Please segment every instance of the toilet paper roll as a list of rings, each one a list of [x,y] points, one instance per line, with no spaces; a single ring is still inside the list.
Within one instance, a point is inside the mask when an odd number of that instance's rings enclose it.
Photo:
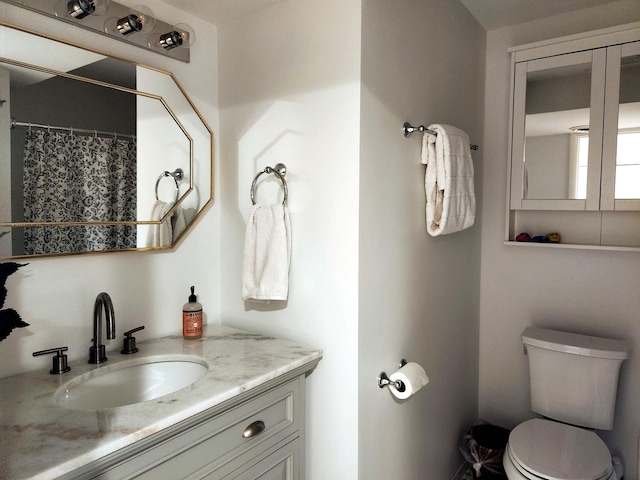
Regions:
[[[417,363],[413,362],[409,362],[391,375],[389,378],[392,383],[388,386],[391,392],[396,398],[403,400],[408,398],[413,395],[423,387],[429,383],[429,379],[423,367]],[[400,381],[404,384],[404,392],[395,387],[395,382]]]

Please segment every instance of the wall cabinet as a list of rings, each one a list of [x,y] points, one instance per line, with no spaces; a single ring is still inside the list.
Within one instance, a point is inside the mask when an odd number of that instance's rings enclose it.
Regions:
[[[512,49],[512,85],[509,186],[506,241],[513,241],[520,231],[540,236],[555,231],[561,233],[565,244],[608,247],[640,247],[640,23],[626,26],[519,47]]]
[[[161,438],[149,439],[151,444],[124,449],[64,478],[75,478],[108,480],[137,479],[192,479],[225,480],[237,479],[248,480],[299,480],[304,478],[303,450],[304,446],[304,374],[294,379],[270,389],[225,411],[209,414],[205,412],[185,425],[178,425]]]

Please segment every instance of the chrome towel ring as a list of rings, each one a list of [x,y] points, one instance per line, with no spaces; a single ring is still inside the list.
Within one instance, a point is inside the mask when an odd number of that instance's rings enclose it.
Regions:
[[[155,192],[156,200],[159,200],[158,191],[158,187],[161,180],[166,177],[172,177],[175,183],[175,202],[177,202],[179,197],[179,186],[178,182],[184,178],[184,174],[183,169],[179,168],[172,172],[165,171],[159,176],[156,182],[155,188]]]
[[[281,163],[277,163],[273,168],[268,166],[258,173],[252,182],[250,195],[253,206],[256,204],[255,199],[255,189],[257,182],[260,176],[265,173],[269,174],[272,173],[278,177],[282,183],[284,195],[282,205],[286,205],[287,200],[288,196],[288,189],[287,184],[285,180],[286,170],[286,166]]]

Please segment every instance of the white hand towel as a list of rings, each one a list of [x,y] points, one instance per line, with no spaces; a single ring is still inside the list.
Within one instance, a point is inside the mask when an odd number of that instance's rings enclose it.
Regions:
[[[167,218],[161,224],[151,224],[147,240],[149,246],[157,247],[170,245],[173,239],[172,230],[171,219]],[[173,202],[166,203],[162,201],[158,200],[153,204],[151,215],[151,221],[160,221],[169,211],[173,206]]]
[[[175,241],[186,228],[186,222],[183,210],[179,207],[174,213],[171,218],[172,240]]]
[[[288,282],[291,253],[291,231],[289,214],[286,206],[280,205],[269,206],[261,205],[255,205],[247,222],[244,251],[242,278],[242,297],[244,301],[253,300],[261,301],[282,300],[288,300]]]
[[[469,137],[464,131],[449,125],[434,124],[427,128],[438,133],[434,135],[427,132],[423,135],[422,144],[422,163],[427,164],[425,179],[426,203],[426,221],[428,233],[433,236],[453,233],[470,227],[474,224],[476,204],[474,188],[474,169],[470,149]]]

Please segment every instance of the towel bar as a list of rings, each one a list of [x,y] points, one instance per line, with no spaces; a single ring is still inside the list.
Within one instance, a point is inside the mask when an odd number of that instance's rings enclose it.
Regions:
[[[172,177],[175,183],[176,192],[175,193],[175,202],[177,202],[179,197],[179,186],[178,182],[182,180],[184,176],[184,173],[182,169],[179,168],[172,172],[165,171],[159,176],[156,182],[155,188],[155,192],[156,200],[159,200],[158,189],[159,184],[162,179],[166,177]]]
[[[250,195],[253,206],[256,204],[255,199],[255,189],[257,181],[262,174],[266,173],[268,174],[273,173],[279,178],[282,183],[284,195],[282,205],[286,205],[287,200],[288,196],[288,189],[287,184],[284,178],[286,174],[286,166],[281,163],[277,163],[273,168],[269,166],[266,167],[256,175],[252,183],[251,188]]]
[[[417,127],[412,126],[409,122],[405,122],[402,129],[405,137],[408,138],[412,133],[416,131],[421,132],[425,132],[437,136],[437,132],[429,129],[421,125]],[[470,150],[477,150],[479,149],[478,145],[472,144],[470,146]]]

